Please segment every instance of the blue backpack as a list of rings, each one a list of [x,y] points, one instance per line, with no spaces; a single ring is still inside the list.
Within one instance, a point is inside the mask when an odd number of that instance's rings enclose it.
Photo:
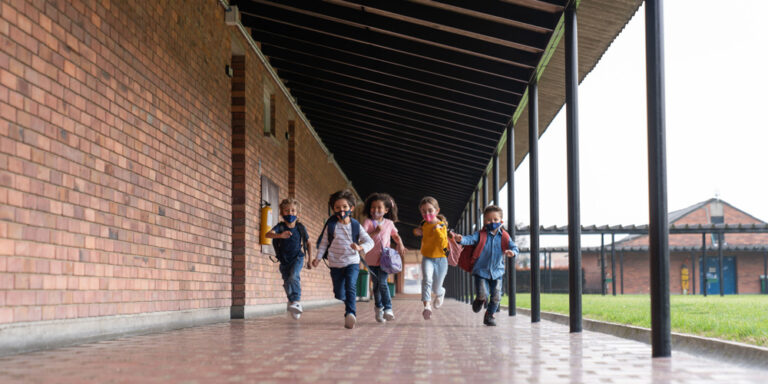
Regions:
[[[316,246],[319,248],[322,239],[323,233],[327,230],[328,242],[328,246],[325,252],[322,256],[323,259],[327,259],[327,255],[335,235],[335,227],[338,222],[338,218],[336,215],[332,215],[326,222],[317,240]],[[361,225],[356,219],[351,218],[352,239],[356,244],[359,240]]]
[[[326,222],[318,238],[316,245],[319,249],[323,234],[327,228],[328,238],[328,246],[322,256],[323,261],[327,259],[327,255],[335,235],[335,228],[339,218],[335,215],[332,215]],[[358,243],[360,234],[361,224],[353,218],[351,218],[352,242]],[[372,272],[364,257],[359,257],[362,263],[373,277],[377,276]]]

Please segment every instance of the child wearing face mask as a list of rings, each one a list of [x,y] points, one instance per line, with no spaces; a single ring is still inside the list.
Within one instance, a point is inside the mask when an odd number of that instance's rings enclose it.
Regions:
[[[418,207],[424,220],[420,227],[414,229],[414,234],[422,237],[420,252],[422,256],[422,299],[424,306],[422,314],[425,320],[430,320],[433,310],[433,299],[434,301],[434,309],[440,308],[443,302],[445,291],[442,285],[448,269],[448,264],[446,256],[446,251],[448,247],[448,240],[447,221],[443,215],[439,214],[440,210],[437,200],[430,196],[423,197]]]
[[[316,258],[311,263],[312,267],[317,267],[321,259],[327,257],[330,270],[335,298],[345,302],[345,327],[351,329],[355,327],[356,321],[356,286],[359,270],[360,258],[359,251],[368,252],[373,248],[374,242],[365,230],[361,230],[361,224],[350,216],[357,202],[350,190],[342,190],[331,195],[329,199],[329,207],[335,213],[327,221],[318,241]]]
[[[299,320],[303,310],[300,300],[301,293],[300,278],[300,273],[304,262],[305,252],[307,257],[311,257],[308,245],[308,237],[306,229],[297,219],[299,208],[299,203],[295,198],[284,199],[280,204],[279,208],[282,220],[267,233],[265,237],[273,239],[273,245],[279,264],[279,269],[284,282],[283,286],[288,299],[287,309],[293,318]]]
[[[380,266],[380,259],[383,247],[389,247],[393,239],[396,244],[398,252],[403,256],[405,251],[402,241],[394,224],[397,220],[397,207],[392,197],[384,193],[373,193],[365,200],[364,211],[367,217],[363,224],[364,228],[374,241],[374,247],[366,254],[365,259],[368,265],[375,276],[373,280],[373,289],[375,304],[375,318],[378,323],[395,320],[389,289],[387,282],[388,274]]]
[[[490,205],[484,209],[483,220],[484,226],[480,231],[468,236],[454,235],[454,240],[463,245],[475,245],[475,253],[472,255],[477,257],[472,270],[477,295],[472,304],[472,309],[477,314],[487,302],[487,310],[484,316],[484,324],[488,326],[496,326],[494,315],[499,307],[504,269],[505,257],[514,257],[519,253],[519,249],[509,235],[501,228],[503,213],[502,209],[495,205]]]

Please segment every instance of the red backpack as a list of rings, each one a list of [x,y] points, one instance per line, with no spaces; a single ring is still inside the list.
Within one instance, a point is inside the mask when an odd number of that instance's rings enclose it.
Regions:
[[[478,243],[475,245],[468,245],[463,247],[458,262],[458,266],[462,269],[470,273],[472,272],[474,265],[485,245],[487,238],[487,231],[484,227],[479,233]],[[499,228],[502,235],[501,244],[502,252],[505,252],[509,246],[510,236],[503,228]]]

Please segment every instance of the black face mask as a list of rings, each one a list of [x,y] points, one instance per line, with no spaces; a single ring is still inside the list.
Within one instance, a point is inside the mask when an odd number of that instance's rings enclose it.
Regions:
[[[343,220],[351,215],[352,210],[345,211],[341,210],[343,211],[336,212],[335,214],[339,220]]]

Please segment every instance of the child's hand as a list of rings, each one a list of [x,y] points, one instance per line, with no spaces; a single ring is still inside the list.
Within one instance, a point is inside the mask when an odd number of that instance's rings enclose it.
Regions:
[[[460,243],[462,240],[462,235],[454,233],[453,238],[455,242]]]
[[[420,227],[416,228],[414,228],[413,233],[416,236],[420,237],[424,234],[423,233]]]
[[[398,252],[401,256],[405,256],[404,255],[406,251],[405,247],[401,245],[400,245],[396,247]]]
[[[311,261],[312,268],[313,267],[317,267],[319,265],[320,261],[319,259],[315,259]]]
[[[358,252],[364,249],[363,248],[363,247],[356,243],[352,243],[351,246],[351,248]]]
[[[289,231],[283,231],[285,232],[281,232],[277,237],[281,239],[287,239],[291,237],[292,235],[293,234]]]
[[[381,226],[377,226],[370,234],[372,236],[374,236],[381,232]]]
[[[506,250],[504,253],[504,254],[506,257],[510,257],[510,258],[515,256],[515,255],[514,251],[510,250]]]

